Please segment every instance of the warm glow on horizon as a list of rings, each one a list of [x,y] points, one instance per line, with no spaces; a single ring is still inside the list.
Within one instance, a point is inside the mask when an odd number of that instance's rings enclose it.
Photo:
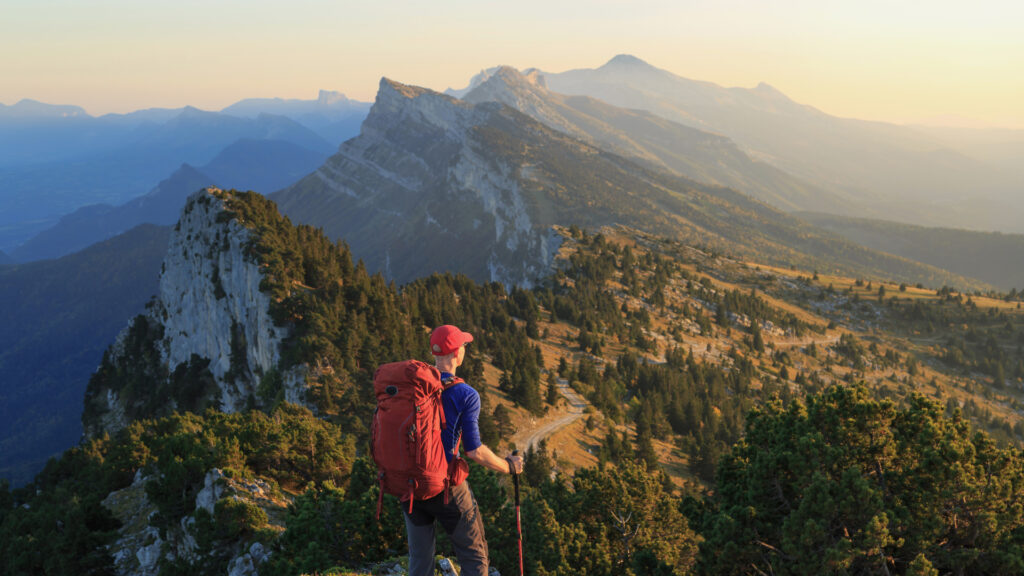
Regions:
[[[155,107],[193,106],[215,110],[247,97],[315,98],[319,89],[336,90],[358,100],[372,100],[381,76],[438,90],[465,86],[476,71],[501,64],[552,71],[598,67],[618,53],[629,53],[680,76],[730,86],[752,87],[765,81],[797,101],[838,116],[903,123],[942,120],[1024,129],[1024,5],[1006,2],[849,2],[788,0],[771,4],[747,0],[717,2],[623,1],[616,0],[500,3],[465,0],[421,4],[300,0],[286,4],[264,1],[168,2],[14,0],[0,21],[0,103],[11,105],[25,97],[53,104],[76,104],[95,115]]]

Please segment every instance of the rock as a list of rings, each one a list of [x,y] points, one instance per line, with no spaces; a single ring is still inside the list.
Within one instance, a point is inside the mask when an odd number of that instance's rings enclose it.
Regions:
[[[219,405],[224,412],[244,411],[250,398],[255,397],[261,377],[279,364],[281,343],[287,335],[287,329],[276,326],[270,315],[270,296],[261,291],[262,268],[249,249],[254,233],[235,217],[229,219],[224,192],[210,187],[189,197],[178,224],[171,235],[168,250],[163,263],[158,296],[147,308],[144,319],[150,328],[162,328],[162,337],[154,344],[168,373],[195,357],[209,360],[208,368],[219,388],[209,400]],[[90,390],[100,408],[94,421],[84,422],[87,436],[96,436],[104,431],[112,433],[124,427],[132,416],[117,388]],[[283,374],[286,400],[301,400],[305,387],[305,369],[297,366]],[[129,327],[121,332],[111,349],[111,358],[124,357]]]
[[[159,305],[150,313],[161,317],[165,332],[161,346],[169,370],[189,360],[193,354],[210,359],[209,368],[221,388],[220,402],[225,413],[244,409],[246,400],[255,390],[260,375],[270,370],[279,359],[279,345],[286,332],[275,326],[269,314],[270,298],[259,289],[263,276],[260,266],[246,248],[252,237],[252,232],[236,219],[222,221],[226,205],[214,189],[208,189],[190,197],[170,241],[160,281]],[[235,366],[235,385],[228,385],[224,379],[231,369],[231,344],[235,337],[245,343],[244,365]]]
[[[252,576],[257,574],[256,566],[250,554],[244,554],[244,555],[237,557],[231,561],[228,567],[228,576]]]
[[[443,576],[458,576],[458,573],[455,569],[452,563],[449,559],[445,558],[441,558],[438,563],[438,566],[442,575]]]
[[[219,481],[224,477],[223,472],[219,469],[214,468],[207,473],[204,479],[204,488],[196,495],[196,509],[204,509],[212,515],[214,512],[216,501],[220,499],[224,490],[223,483]]]
[[[249,554],[258,565],[266,561],[270,557],[270,552],[264,548],[263,544],[256,542],[252,544],[249,550]]]
[[[139,548],[135,555],[139,563],[140,576],[145,575],[146,576],[158,574],[158,564],[161,557],[163,542],[160,538],[155,528],[148,527],[146,533],[154,538],[153,542],[146,546]]]

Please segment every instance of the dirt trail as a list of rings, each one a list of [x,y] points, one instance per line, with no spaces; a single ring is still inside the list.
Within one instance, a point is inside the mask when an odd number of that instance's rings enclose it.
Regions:
[[[520,434],[516,434],[515,443],[524,451],[536,446],[542,440],[548,437],[582,417],[587,404],[586,400],[573,390],[565,379],[558,379],[558,390],[568,402],[567,413],[528,432],[524,439]]]

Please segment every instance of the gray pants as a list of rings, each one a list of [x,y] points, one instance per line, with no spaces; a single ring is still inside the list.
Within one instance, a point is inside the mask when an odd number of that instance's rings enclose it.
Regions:
[[[435,520],[440,522],[452,541],[461,569],[461,576],[488,576],[488,553],[483,523],[475,498],[466,481],[451,489],[450,501],[445,506],[443,493],[430,499],[414,502],[412,514],[408,512],[407,504],[403,504],[409,547],[409,576],[434,576],[435,536]]]

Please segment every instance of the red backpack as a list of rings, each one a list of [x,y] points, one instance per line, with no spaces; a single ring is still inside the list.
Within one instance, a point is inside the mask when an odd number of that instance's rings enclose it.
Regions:
[[[430,498],[444,491],[447,502],[450,487],[464,480],[465,465],[456,458],[448,464],[440,435],[446,423],[440,395],[446,386],[462,382],[460,378],[442,384],[438,368],[416,360],[409,360],[380,366],[374,376],[374,388],[377,404],[371,428],[371,454],[377,466],[380,489],[377,511],[379,519],[384,492],[397,496],[403,502],[408,501],[411,514],[413,501]]]

